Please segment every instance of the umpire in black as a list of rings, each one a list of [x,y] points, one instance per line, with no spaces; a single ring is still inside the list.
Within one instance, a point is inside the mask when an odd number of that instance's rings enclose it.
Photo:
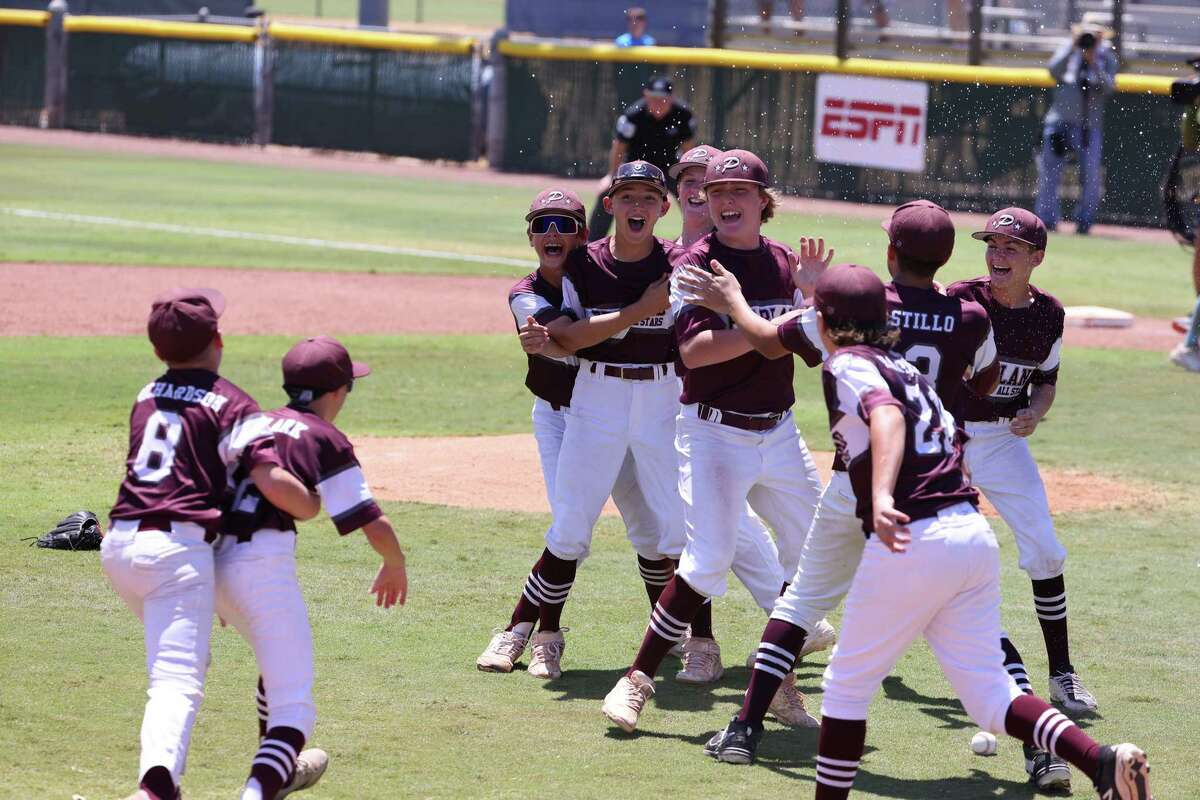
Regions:
[[[623,163],[639,160],[644,160],[656,166],[666,175],[670,166],[678,161],[678,155],[696,145],[696,123],[689,107],[673,98],[673,85],[667,77],[654,77],[644,84],[642,98],[626,109],[616,122],[610,154],[608,173],[601,181],[600,198],[606,194],[618,167]],[[595,241],[607,235],[613,218],[604,209],[602,199],[597,200],[589,222],[589,241]]]

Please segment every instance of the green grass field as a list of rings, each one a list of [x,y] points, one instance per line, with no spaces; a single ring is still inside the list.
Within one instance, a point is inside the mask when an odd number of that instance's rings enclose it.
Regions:
[[[727,675],[714,689],[676,685],[668,662],[637,737],[618,735],[599,715],[600,700],[632,657],[649,610],[619,523],[605,519],[567,607],[567,673],[558,681],[479,673],[472,664],[494,627],[505,621],[540,544],[547,516],[386,503],[409,557],[411,600],[403,610],[377,611],[366,593],[377,563],[361,537],[338,538],[327,517],[301,527],[300,570],[316,638],[318,724],[314,742],[332,753],[332,767],[310,797],[613,797],[684,791],[706,797],[811,796],[816,734],[769,724],[757,767],[718,766],[702,756],[701,744],[735,712],[748,675],[742,664],[764,622],[740,585],[716,607],[716,628],[725,652]],[[93,553],[46,553],[18,542],[79,507],[107,510],[122,472],[129,403],[159,368],[141,337],[0,338],[0,528],[8,533],[0,564],[0,797],[120,797],[132,789],[145,684],[140,627],[108,586]],[[1200,646],[1192,623],[1200,611],[1196,432],[1200,427],[1194,377],[1168,366],[1160,353],[1067,349],[1057,405],[1034,439],[1035,454],[1047,466],[1091,471],[1156,490],[1121,510],[1057,516],[1067,548],[1074,660],[1102,707],[1102,716],[1083,722],[1100,741],[1132,739],[1148,749],[1158,798],[1200,798],[1200,780],[1191,769],[1197,735],[1192,706],[1200,691]],[[523,257],[522,191],[28,148],[0,147],[0,205],[140,219]],[[347,336],[350,350],[375,368],[357,387],[339,424],[352,435],[485,435],[529,430],[522,356],[510,336]],[[854,798],[1031,798],[1017,744],[1003,740],[997,758],[973,757],[966,746],[974,730],[923,644],[903,658],[872,709],[868,748]],[[478,273],[479,266],[327,252],[23,220],[0,214],[0,259]],[[1069,302],[1112,304],[1160,317],[1173,313],[1187,290],[1185,258],[1172,248],[1058,237],[1042,281]],[[253,658],[235,633],[217,629],[207,695],[193,740],[184,793],[192,800],[235,797],[255,746]],[[230,336],[223,372],[268,405],[280,403],[278,359],[289,338]],[[1009,530],[997,523],[1004,564],[1004,621],[1036,676],[1044,676],[1046,656]],[[877,260],[881,236],[876,224],[786,215],[771,226],[784,239],[819,228],[853,259]],[[797,371],[797,421],[814,448],[830,449],[816,374]],[[800,684],[819,706],[822,654],[799,669]],[[958,277],[972,272],[974,243],[964,236],[952,269]],[[1093,796],[1085,778],[1076,774],[1075,796]]]

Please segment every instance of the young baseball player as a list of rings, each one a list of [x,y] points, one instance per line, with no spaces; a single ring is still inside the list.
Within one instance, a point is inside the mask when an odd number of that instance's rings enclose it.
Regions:
[[[101,564],[113,588],[144,625],[149,691],[141,730],[140,787],[129,800],[173,800],[178,797],[194,720],[203,695],[214,607],[214,563],[211,543],[217,536],[229,475],[242,468],[262,494],[297,518],[309,519],[319,511],[319,499],[282,468],[267,421],[252,398],[217,373],[224,349],[217,322],[225,306],[223,295],[213,290],[177,288],[154,300],[148,322],[148,335],[158,358],[166,363],[167,371],[140,391],[130,414],[130,439],[126,470],[101,548]]]
[[[554,345],[545,326],[558,318],[575,321],[572,311],[563,309],[563,268],[571,252],[586,244],[585,207],[575,194],[567,190],[547,188],[535,198],[526,217],[528,238],[539,259],[538,269],[518,282],[509,293],[509,305],[528,356],[526,385],[535,396],[531,419],[549,501],[554,502],[557,467],[579,360]],[[555,608],[559,588],[543,583],[540,568],[552,554],[546,551],[529,575],[507,628],[496,633],[476,664],[481,671],[510,673],[532,639],[533,651],[528,672],[538,678],[558,678],[561,674],[561,658],[565,645]],[[626,525],[651,602],[655,600],[670,576],[672,565],[663,563],[658,551],[659,530],[657,521],[638,488],[631,456],[627,452],[611,492]],[[620,310],[591,317],[589,321],[602,335],[611,335],[654,313],[661,303],[661,287],[650,285],[638,302]],[[549,600],[549,614],[541,621],[541,606]],[[540,620],[542,627],[536,634],[532,629]]]
[[[973,481],[1012,529],[1018,548],[1020,566],[1031,577],[1036,611],[1048,653],[1050,698],[1073,713],[1096,711],[1097,701],[1081,682],[1070,659],[1064,565],[1067,551],[1057,539],[1043,483],[1027,442],[1054,402],[1064,326],[1064,309],[1057,299],[1030,284],[1031,273],[1044,260],[1047,238],[1045,226],[1033,212],[1018,208],[1007,208],[993,214],[984,229],[972,235],[988,244],[984,253],[989,275],[949,286],[947,294],[982,304],[992,321],[1002,370],[1000,382],[990,393],[965,393],[960,411],[970,438],[966,450],[966,465]]]
[[[703,190],[704,177],[708,165],[712,160],[724,156],[721,151],[711,146],[700,145],[690,149],[681,156],[679,161],[668,168],[668,175],[674,182],[674,190],[682,221],[681,235],[675,242],[683,248],[689,248],[697,241],[714,230],[714,223],[708,209],[707,196]]]
[[[1090,777],[1102,800],[1145,800],[1151,797],[1146,755],[1133,744],[1101,746],[1045,701],[1020,691],[1001,664],[998,544],[987,522],[977,510],[977,495],[963,471],[962,433],[926,378],[893,348],[899,333],[889,326],[885,287],[868,268],[849,265],[831,268],[818,281],[814,298],[819,335],[830,356],[821,372],[834,443],[847,466],[856,499],[856,512],[868,539],[847,599],[839,643],[825,672],[822,718],[816,763],[816,800],[842,800],[849,796],[865,746],[867,709],[880,684],[915,639],[924,636],[971,718],[987,730],[1008,735],[1064,758]]]
[[[239,472],[215,550],[216,608],[219,618],[232,624],[252,647],[260,673],[258,702],[260,741],[240,800],[274,800],[317,783],[328,765],[328,754],[317,748],[303,750],[314,728],[316,715],[313,697],[313,648],[311,630],[296,571],[297,534],[294,517],[264,498],[253,483]],[[321,498],[339,534],[345,536],[359,529],[383,561],[370,588],[378,606],[404,605],[407,592],[406,562],[391,524],[373,498],[349,439],[333,425],[356,381],[371,373],[366,363],[352,362],[346,349],[334,339],[322,336],[297,342],[282,358],[282,374],[289,405],[267,413],[279,458],[284,467]]]
[[[611,722],[631,733],[647,700],[654,692],[653,676],[669,648],[684,636],[687,626],[709,597],[725,594],[727,576],[736,556],[739,522],[748,499],[775,530],[781,561],[790,572],[795,568],[821,489],[815,466],[789,412],[794,401],[792,359],[766,360],[725,317],[680,302],[676,311],[675,329],[684,373],[676,446],[680,455],[679,490],[685,505],[687,539],[676,574],[655,605],[644,640],[632,666],[605,699],[601,710]],[[801,302],[806,263],[799,270],[789,248],[761,236],[761,225],[773,216],[775,202],[766,165],[749,151],[731,150],[707,164],[704,186],[716,230],[683,253],[678,263],[724,265],[741,277],[756,312],[769,320],[787,313]],[[817,263],[827,264],[822,241]]]

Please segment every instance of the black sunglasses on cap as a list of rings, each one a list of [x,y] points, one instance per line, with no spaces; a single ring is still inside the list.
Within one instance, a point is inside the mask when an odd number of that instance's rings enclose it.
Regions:
[[[535,217],[530,221],[530,233],[537,235],[542,235],[550,232],[552,226],[561,235],[574,235],[580,231],[580,223],[575,217],[567,215],[558,215],[548,214]]]

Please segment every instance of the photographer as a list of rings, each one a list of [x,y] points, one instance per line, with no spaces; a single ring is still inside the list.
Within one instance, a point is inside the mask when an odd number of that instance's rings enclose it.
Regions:
[[[1056,83],[1052,104],[1044,122],[1041,150],[1038,192],[1035,211],[1049,230],[1055,230],[1060,214],[1058,192],[1065,158],[1070,151],[1076,154],[1080,169],[1081,196],[1075,214],[1077,233],[1087,234],[1094,220],[1101,193],[1100,176],[1104,103],[1113,91],[1118,67],[1116,55],[1106,39],[1108,31],[1096,26],[1076,26],[1074,38],[1060,46],[1048,63],[1048,69]]]
[[[1169,358],[1171,362],[1189,371],[1200,372],[1200,192],[1189,191],[1193,186],[1183,186],[1184,178],[1181,168],[1184,157],[1194,159],[1200,152],[1200,75],[1190,80],[1174,81],[1171,90],[1172,103],[1184,106],[1180,126],[1181,140],[1180,145],[1170,163],[1164,186],[1164,208],[1167,225],[1180,243],[1192,247],[1192,278],[1197,297],[1194,310],[1189,317],[1175,323],[1177,329],[1186,333],[1186,338],[1171,351]],[[1200,73],[1200,57],[1187,62]]]

